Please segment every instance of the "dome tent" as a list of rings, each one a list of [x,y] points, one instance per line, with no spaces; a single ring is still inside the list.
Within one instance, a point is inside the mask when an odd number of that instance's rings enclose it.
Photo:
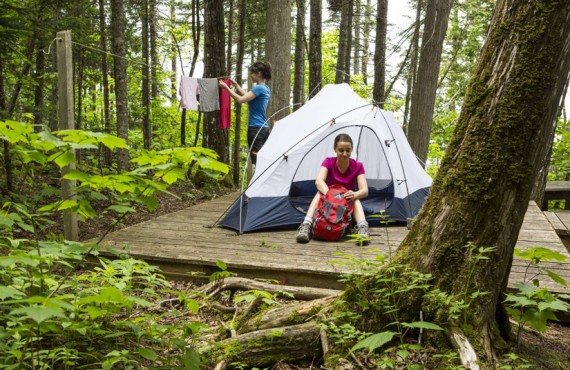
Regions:
[[[361,201],[368,214],[384,212],[388,219],[402,221],[415,216],[423,204],[431,185],[431,179],[415,157],[403,132],[392,112],[384,111],[362,99],[346,84],[327,85],[314,97],[299,109],[276,123],[266,143],[257,155],[257,166],[248,187],[218,220],[217,225],[244,232],[266,229],[281,229],[296,228],[303,220],[310,203],[316,192],[315,178],[324,158],[334,156],[334,138],[341,132],[351,136],[353,143],[352,157],[364,164],[369,190],[369,196]]]

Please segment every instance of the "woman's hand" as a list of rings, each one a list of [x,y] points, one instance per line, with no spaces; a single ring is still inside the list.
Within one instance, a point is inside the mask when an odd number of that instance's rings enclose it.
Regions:
[[[219,80],[218,83],[219,87],[226,90],[230,90],[229,86],[221,80]]]
[[[344,193],[344,198],[350,201],[352,201],[356,199],[356,195],[354,191],[350,190],[348,190],[348,191]]]

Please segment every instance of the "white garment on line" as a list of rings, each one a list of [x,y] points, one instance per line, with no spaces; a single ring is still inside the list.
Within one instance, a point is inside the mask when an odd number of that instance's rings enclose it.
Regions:
[[[185,109],[198,110],[199,103],[197,95],[199,94],[198,84],[198,80],[192,77],[182,76],[180,82],[179,91],[181,98],[181,107]]]

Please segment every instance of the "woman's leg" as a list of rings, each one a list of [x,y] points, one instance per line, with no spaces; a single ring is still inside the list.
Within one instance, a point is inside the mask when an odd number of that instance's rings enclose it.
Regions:
[[[318,191],[312,200],[306,214],[305,218],[303,222],[298,229],[298,233],[296,237],[296,241],[300,243],[306,243],[310,240],[312,232],[312,225],[311,221],[314,214],[318,205],[321,195]]]
[[[353,217],[356,224],[357,224],[362,221],[365,221],[365,215],[362,204],[361,204],[360,200],[356,200],[354,201],[353,210]]]

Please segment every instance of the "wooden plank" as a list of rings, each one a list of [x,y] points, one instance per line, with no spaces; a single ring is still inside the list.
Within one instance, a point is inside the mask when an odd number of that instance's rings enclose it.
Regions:
[[[558,212],[551,212],[545,211],[544,213],[546,217],[558,235],[570,235],[570,231],[568,227],[566,225],[561,219]],[[567,213],[569,213],[568,218],[568,223],[570,226],[570,212]]]
[[[570,211],[559,211],[555,213],[558,217],[560,221],[561,221],[568,231],[570,231]],[[565,235],[570,235],[570,232],[567,234]]]

